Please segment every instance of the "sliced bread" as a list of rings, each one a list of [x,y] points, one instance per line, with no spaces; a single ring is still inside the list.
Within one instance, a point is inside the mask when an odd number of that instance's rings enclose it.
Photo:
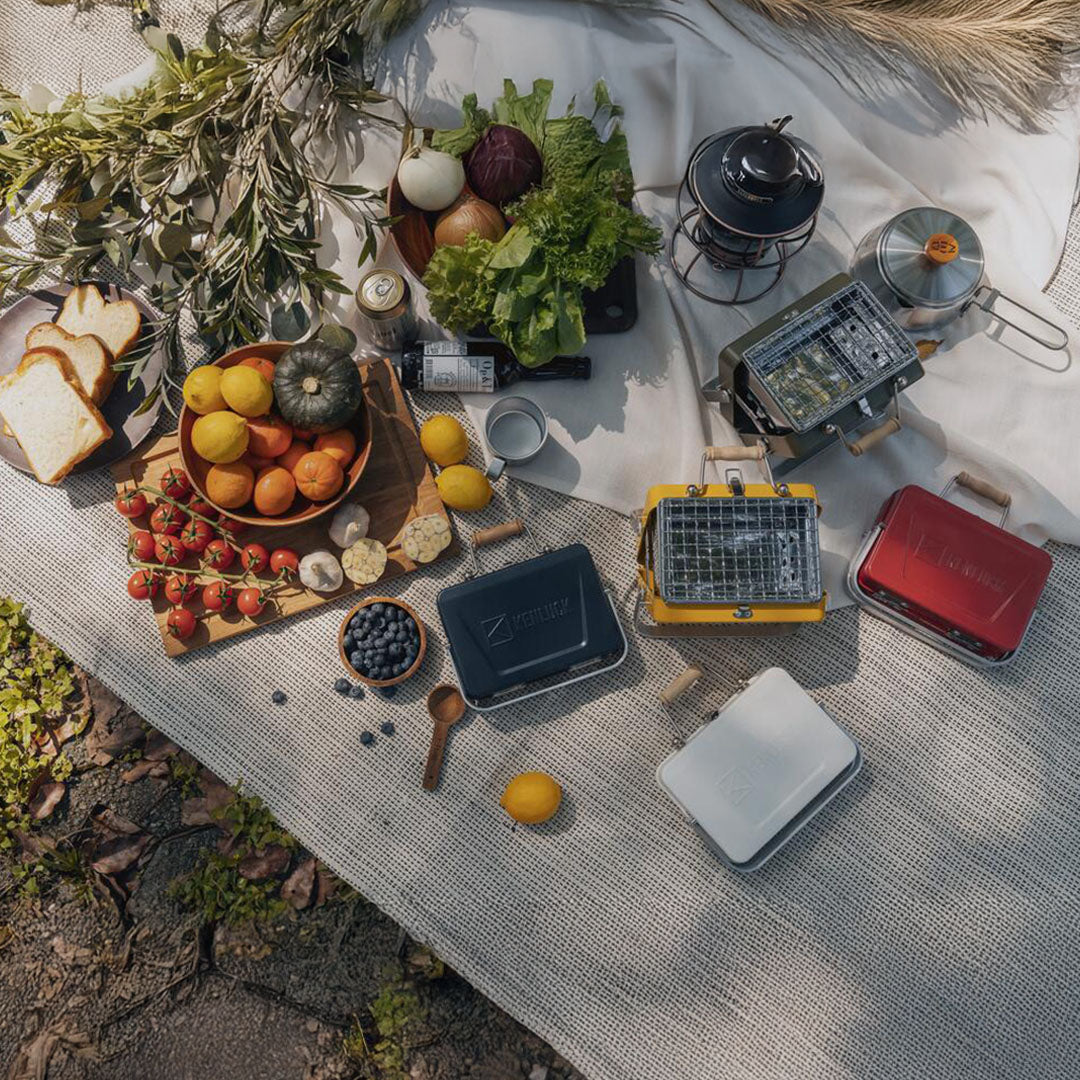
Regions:
[[[26,349],[30,351],[42,346],[55,348],[67,356],[86,393],[99,406],[107,397],[115,380],[115,373],[112,367],[112,357],[99,338],[91,334],[75,336],[55,323],[44,322],[33,326],[27,334],[25,339]]]
[[[136,305],[130,300],[106,302],[95,285],[81,285],[72,289],[65,299],[56,323],[74,337],[89,334],[96,336],[111,353],[115,359],[120,359],[135,342],[138,336],[141,324],[141,315]]]
[[[48,484],[56,484],[79,462],[83,460],[112,435],[112,431],[95,405],[85,393],[71,363],[63,353],[53,348],[41,346],[28,352],[14,372],[0,380],[0,413],[14,434],[38,480]]]

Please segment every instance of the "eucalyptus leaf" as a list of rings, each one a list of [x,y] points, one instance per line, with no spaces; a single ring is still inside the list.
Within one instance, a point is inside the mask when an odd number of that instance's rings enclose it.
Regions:
[[[271,316],[271,331],[275,340],[290,341],[297,341],[306,334],[310,326],[310,319],[306,309],[297,301],[287,306],[280,306],[274,309]]]
[[[157,241],[158,247],[166,261],[172,263],[176,262],[182,253],[190,248],[192,239],[191,233],[184,226],[172,223],[168,223],[163,227]]]

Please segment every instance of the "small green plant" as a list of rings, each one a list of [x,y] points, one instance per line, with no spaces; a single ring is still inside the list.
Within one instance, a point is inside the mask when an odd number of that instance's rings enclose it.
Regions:
[[[388,1080],[407,1080],[405,1039],[410,1029],[423,1019],[426,1013],[415,990],[408,986],[400,985],[389,985],[384,987],[369,1007],[379,1037],[371,1051],[371,1059]]]
[[[176,785],[182,798],[188,798],[196,794],[198,787],[198,777],[199,767],[195,759],[185,754],[178,754],[169,759],[170,776],[172,783]]]
[[[11,871],[21,899],[31,901],[39,899],[51,890],[60,877],[68,882],[76,899],[85,904],[91,904],[94,898],[90,874],[80,851],[73,846],[62,844],[53,849],[44,851],[37,859],[26,862],[17,862],[12,865]]]
[[[272,815],[259,798],[242,794],[242,783],[233,787],[234,796],[227,805],[211,814],[222,830],[232,838],[232,848],[226,855],[212,848],[204,849],[193,872],[169,885],[169,893],[182,904],[198,913],[204,922],[225,922],[233,926],[268,922],[284,913],[288,905],[279,896],[280,882],[274,877],[260,881],[250,881],[240,874],[240,864],[247,856],[270,846],[279,846],[291,851],[296,847],[296,840],[279,827]]]
[[[8,598],[0,598],[0,827],[0,850],[11,850],[15,845],[14,831],[27,826],[24,811],[32,783],[44,769],[49,769],[54,779],[62,780],[71,774],[71,763],[62,752],[51,758],[44,751],[49,748],[50,730],[65,712],[65,705],[76,689],[72,665],[62,652],[33,631],[26,620],[22,605]]]

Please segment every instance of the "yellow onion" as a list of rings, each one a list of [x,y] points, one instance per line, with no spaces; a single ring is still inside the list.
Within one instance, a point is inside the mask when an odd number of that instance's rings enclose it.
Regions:
[[[473,233],[496,243],[506,232],[505,218],[497,207],[466,192],[461,195],[452,205],[439,216],[434,231],[436,247],[464,245],[467,236]]]

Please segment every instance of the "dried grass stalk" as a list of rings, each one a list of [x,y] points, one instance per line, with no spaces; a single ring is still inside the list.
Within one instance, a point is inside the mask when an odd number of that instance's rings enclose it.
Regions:
[[[740,0],[746,6],[786,29],[811,31],[836,65],[856,78],[867,73],[867,65],[849,50],[857,41],[869,47],[869,59],[895,76],[909,81],[913,70],[930,77],[964,117],[981,117],[995,113],[1021,129],[1036,130],[1045,124],[1050,110],[1064,98],[1080,46],[1080,0]]]

